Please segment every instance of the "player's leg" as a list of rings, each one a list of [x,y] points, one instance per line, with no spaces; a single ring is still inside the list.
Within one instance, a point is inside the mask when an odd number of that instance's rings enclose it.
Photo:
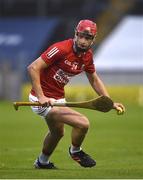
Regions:
[[[63,136],[64,134],[64,124],[59,122],[56,122],[55,124],[54,120],[46,119],[47,125],[48,123],[49,131],[46,135],[44,139],[42,151],[38,158],[36,160],[34,164],[36,168],[54,169],[56,168],[53,163],[50,162],[49,159],[51,155],[55,149],[58,143]]]
[[[43,144],[42,152],[49,157],[50,157],[50,156],[53,152],[61,138],[64,136],[64,124],[59,122],[56,122],[52,119],[46,119],[47,124],[48,124],[49,130],[48,134],[45,137]]]
[[[49,133],[46,135],[44,140],[43,145],[42,151],[40,155],[36,160],[34,164],[36,168],[51,169],[55,169],[55,167],[53,163],[49,162],[49,158],[52,153],[54,150],[59,141],[63,135],[64,131],[64,124],[59,122],[56,122],[55,124],[54,120],[47,119],[48,114],[51,110],[53,108],[49,107],[43,107],[33,106],[35,107],[31,107],[33,112],[39,115],[45,119],[48,125],[49,129]],[[38,101],[37,97],[34,96],[30,94],[29,96],[29,100],[32,102],[36,102]],[[59,102],[65,102],[65,99],[60,99],[56,101]]]
[[[55,108],[55,107],[50,110],[45,118],[46,121],[48,125],[50,131],[49,132],[46,136],[44,140],[43,145],[42,151],[39,157],[36,161],[35,163],[35,167],[37,167],[37,163],[39,160],[38,167],[42,165],[42,169],[45,164],[46,166],[46,168],[49,161],[50,155],[52,154],[56,147],[59,141],[62,137],[64,134],[64,123],[73,126],[72,137],[72,143],[75,144],[76,144],[76,148],[78,147],[79,150],[86,133],[88,129],[89,123],[87,119],[79,113],[69,108]]]
[[[69,108],[65,107],[62,107],[58,108],[52,108],[52,109],[48,114],[48,118],[56,123],[57,122],[59,122],[67,124],[73,127],[72,132],[71,139],[72,137],[72,143],[71,147],[69,151],[72,158],[78,162],[82,166],[86,167],[90,167],[95,166],[96,162],[87,154],[82,151],[81,149],[81,145],[84,139],[89,127],[89,122],[87,118],[79,113]],[[50,147],[50,143],[48,142],[49,147]]]
[[[70,108],[66,107],[61,107],[59,108],[55,107],[57,108],[52,108],[52,110],[48,113],[48,117],[51,121],[64,123],[73,127],[72,134],[72,141],[73,145],[77,146],[81,146],[82,143],[88,130],[89,126],[89,122],[87,118],[81,114],[75,111]]]
[[[47,160],[48,162],[50,156],[56,147],[60,139],[63,137],[64,133],[64,123],[73,126],[72,137],[72,142],[74,145],[75,143],[77,147],[80,147],[83,140],[88,129],[89,124],[87,119],[85,118],[80,114],[79,113],[68,108],[64,108],[64,110],[61,108],[52,108],[45,119],[48,125],[50,131],[49,132],[46,136],[44,140],[43,145],[42,152],[39,158],[40,158],[41,163],[47,163]],[[78,119],[78,121],[77,123],[75,119],[76,115]]]

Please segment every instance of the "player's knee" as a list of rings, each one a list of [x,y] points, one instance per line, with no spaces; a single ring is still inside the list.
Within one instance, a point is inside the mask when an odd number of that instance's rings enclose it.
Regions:
[[[86,117],[82,116],[80,128],[81,129],[86,132],[88,131],[90,123],[89,125],[89,123],[88,119]]]

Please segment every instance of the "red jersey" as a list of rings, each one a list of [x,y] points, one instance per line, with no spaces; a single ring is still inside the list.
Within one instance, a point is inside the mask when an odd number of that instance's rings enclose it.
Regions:
[[[57,99],[64,98],[65,93],[64,92],[64,86],[68,83],[72,76],[74,76],[84,71],[90,73],[94,73],[95,69],[93,62],[93,57],[92,50],[90,49],[86,52],[83,53],[79,56],[74,52],[73,47],[73,39],[67,39],[69,40],[62,41],[54,44],[47,49],[41,56],[41,57],[48,65],[48,67],[42,70],[40,76],[41,85],[43,92],[45,96]],[[36,95],[36,94],[33,88],[31,91],[32,95]]]

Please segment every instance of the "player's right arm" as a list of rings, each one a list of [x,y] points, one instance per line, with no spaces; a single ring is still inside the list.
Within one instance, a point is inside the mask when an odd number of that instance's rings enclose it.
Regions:
[[[28,66],[28,72],[30,76],[33,88],[40,103],[42,104],[49,103],[51,106],[54,99],[46,97],[43,92],[41,85],[40,78],[40,74],[42,70],[46,68],[50,65],[54,63],[55,61],[59,60],[64,56],[65,52],[65,45],[66,44],[58,42],[60,43],[56,43],[49,47],[46,51],[42,53],[40,57],[38,58]]]
[[[46,104],[44,103],[52,104],[52,103],[51,99],[46,97],[47,96],[44,96],[41,86],[40,81],[40,74],[41,70],[48,67],[48,64],[43,61],[43,60],[40,56],[39,58],[32,62],[27,68],[31,81],[34,91],[35,89],[36,95],[38,99],[41,104]]]

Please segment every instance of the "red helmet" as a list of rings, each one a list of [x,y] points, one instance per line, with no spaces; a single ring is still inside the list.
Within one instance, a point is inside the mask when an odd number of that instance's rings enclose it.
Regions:
[[[76,28],[76,31],[79,32],[87,34],[92,36],[96,36],[97,30],[96,22],[95,24],[93,21],[87,20],[81,20],[78,24]]]

